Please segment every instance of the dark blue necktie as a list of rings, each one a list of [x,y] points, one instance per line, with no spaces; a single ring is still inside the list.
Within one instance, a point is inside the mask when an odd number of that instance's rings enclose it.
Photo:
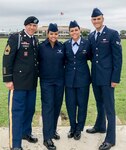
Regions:
[[[80,45],[76,42],[72,45],[74,46],[75,45],[79,46]]]
[[[34,38],[32,37],[31,36],[30,41],[31,45],[33,46],[34,45],[33,42]]]
[[[98,42],[100,36],[100,32],[97,32],[96,43]]]

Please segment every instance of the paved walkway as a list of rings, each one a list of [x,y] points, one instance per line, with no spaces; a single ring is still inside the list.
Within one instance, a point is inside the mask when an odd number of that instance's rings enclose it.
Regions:
[[[69,139],[67,138],[67,134],[69,130],[69,127],[58,127],[58,133],[60,134],[61,138],[59,141],[54,141],[56,146],[57,146],[57,150],[98,150],[99,145],[101,144],[104,139],[105,134],[96,134],[90,135],[92,134],[88,134],[84,131],[83,133],[82,131],[82,136],[80,140],[78,141],[73,140],[75,139]],[[37,127],[33,128],[33,134],[37,136],[39,140],[40,141],[36,144],[31,144],[26,141],[23,141],[23,146],[24,150],[48,150],[43,146],[42,142],[43,144],[41,129],[40,127]],[[112,150],[126,150],[126,126],[117,126],[117,145],[110,149]],[[8,145],[8,128],[0,128],[0,150],[9,150]],[[88,128],[87,126],[85,129]]]

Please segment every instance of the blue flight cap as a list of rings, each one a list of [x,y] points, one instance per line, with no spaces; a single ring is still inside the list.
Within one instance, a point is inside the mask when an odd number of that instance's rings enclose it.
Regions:
[[[80,30],[80,27],[76,21],[74,20],[75,21],[70,21],[69,28],[70,29],[71,28],[78,27]]]
[[[91,17],[96,17],[104,14],[97,8],[94,8],[92,13]]]
[[[36,24],[38,24],[39,20],[35,17],[33,16],[31,16],[27,18],[24,22],[24,24],[25,26],[31,23]]]
[[[52,24],[54,23],[50,23],[48,27],[48,32],[50,31],[54,32],[57,32],[58,31],[58,27],[56,23]]]

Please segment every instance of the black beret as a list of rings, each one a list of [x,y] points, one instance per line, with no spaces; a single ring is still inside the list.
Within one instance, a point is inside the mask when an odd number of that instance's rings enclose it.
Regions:
[[[70,21],[69,28],[69,29],[72,28],[76,27],[80,28],[80,27],[76,21],[74,20],[75,21]]]
[[[56,23],[52,24],[54,23],[50,23],[48,27],[48,32],[50,31],[54,32],[57,32],[58,31],[58,27]]]
[[[96,17],[104,14],[97,8],[94,8],[92,13],[91,17]]]
[[[39,20],[35,17],[33,16],[31,16],[27,18],[24,22],[24,24],[25,26],[31,23],[38,24]]]

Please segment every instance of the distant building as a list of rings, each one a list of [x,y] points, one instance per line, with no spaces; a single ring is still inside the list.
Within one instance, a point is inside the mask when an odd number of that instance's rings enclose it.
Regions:
[[[68,38],[70,37],[69,34],[69,27],[67,26],[58,26],[59,32],[59,38],[65,38],[63,39]],[[34,34],[39,38],[46,38],[47,36],[47,32],[48,26],[40,26],[42,27],[38,27],[38,29],[36,33]],[[82,28],[81,26],[81,32],[86,32],[88,35],[90,32],[90,30],[86,28]]]
[[[0,37],[4,38],[2,37],[8,37],[9,33],[8,32],[3,30],[4,31],[0,31]]]

